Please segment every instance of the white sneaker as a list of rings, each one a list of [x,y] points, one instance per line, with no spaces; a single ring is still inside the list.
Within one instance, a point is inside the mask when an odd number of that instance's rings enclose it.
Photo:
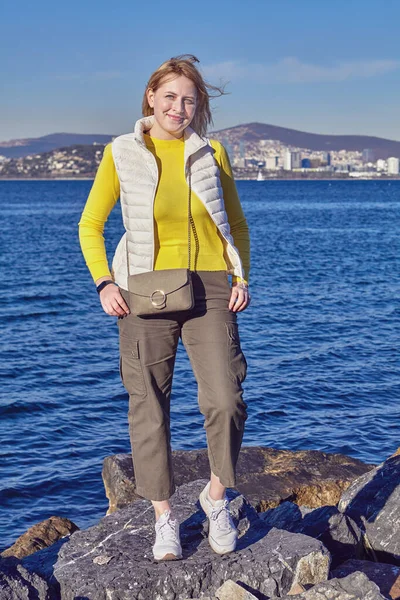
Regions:
[[[210,498],[208,494],[211,482],[208,483],[200,494],[199,499],[201,506],[209,520],[209,531],[208,540],[211,547],[217,554],[225,554],[235,550],[238,536],[238,532],[234,524],[229,508],[229,501],[227,497],[223,499],[211,502]]]
[[[153,555],[156,560],[174,560],[182,558],[182,550],[179,535],[179,525],[178,520],[171,518],[171,511],[165,510],[156,522],[155,526],[156,536],[156,541],[153,547]]]

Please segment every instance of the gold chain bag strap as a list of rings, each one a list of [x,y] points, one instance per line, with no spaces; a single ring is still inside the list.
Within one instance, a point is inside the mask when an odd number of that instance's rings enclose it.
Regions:
[[[130,296],[130,309],[132,314],[138,316],[144,316],[182,311],[191,309],[194,305],[193,285],[190,268],[191,262],[191,227],[195,228],[191,211],[191,179],[190,156],[188,160],[189,172],[188,213],[188,269],[171,269],[151,271],[135,275],[129,275],[129,264],[128,245],[127,251],[128,288]],[[194,231],[195,238],[197,238],[195,230]]]

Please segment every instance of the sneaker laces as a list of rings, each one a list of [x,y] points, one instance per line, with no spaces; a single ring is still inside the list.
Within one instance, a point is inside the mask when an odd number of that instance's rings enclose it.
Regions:
[[[156,522],[157,530],[161,537],[162,541],[171,540],[175,541],[177,537],[177,520],[172,519],[169,515],[164,522],[160,523]]]
[[[226,530],[231,531],[232,527],[231,515],[228,507],[229,503],[229,499],[225,499],[223,504],[221,506],[213,507],[210,514],[210,519],[216,521],[217,528],[220,530]]]

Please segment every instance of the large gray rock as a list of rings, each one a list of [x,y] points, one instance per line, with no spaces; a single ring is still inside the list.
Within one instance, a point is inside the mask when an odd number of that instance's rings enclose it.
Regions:
[[[237,488],[257,511],[264,511],[277,506],[284,500],[290,500],[300,506],[315,508],[327,505],[337,505],[341,495],[354,479],[371,470],[376,465],[368,465],[356,459],[340,454],[329,454],[313,450],[288,451],[259,446],[255,447],[245,446],[241,448],[237,466]],[[140,498],[135,489],[135,478],[131,454],[117,454],[105,458],[102,473],[106,494],[109,501],[109,514]],[[172,452],[172,462],[177,486],[202,478],[209,478],[210,470],[207,449],[187,451],[179,450]]]
[[[400,566],[400,455],[395,455],[354,481],[347,490],[343,493],[338,505],[339,510],[344,514],[351,517],[357,524],[363,533],[364,547],[371,558],[378,562],[392,562]]]
[[[47,582],[40,576],[31,572],[22,565],[18,560],[12,559],[0,559],[0,600],[49,600],[51,598]]]
[[[295,595],[288,595],[283,598],[286,600],[371,600],[385,600],[385,597],[381,594],[377,585],[369,580],[364,573],[357,572],[340,579],[332,579],[326,582],[318,584],[309,590]]]
[[[216,555],[209,546],[205,526],[208,522],[198,503],[198,495],[208,480],[199,480],[179,487],[171,500],[171,506],[180,522],[183,560],[158,562],[153,559],[152,550],[155,535],[153,507],[149,501],[141,500],[102,519],[98,525],[72,534],[67,541],[61,540],[55,554],[54,573],[52,580],[53,589],[57,589],[61,600],[93,599],[100,600],[179,600],[190,597],[214,596],[217,589],[228,579],[242,582],[249,591],[279,597],[288,592],[294,585],[311,585],[327,579],[330,565],[330,555],[321,542],[309,537],[268,527],[260,520],[256,512],[241,494],[227,490],[231,501],[231,511],[240,532],[236,552],[223,556]],[[23,564],[44,577],[49,577],[49,556],[37,561],[49,548],[23,560]]]
[[[332,577],[342,578],[356,571],[364,573],[368,578],[376,584],[384,596],[393,600],[400,600],[400,567],[394,565],[369,561],[352,559],[345,562],[335,569],[331,574]]]
[[[267,525],[295,533],[301,533],[320,540],[330,552],[332,557],[332,568],[344,561],[351,558],[364,558],[364,552],[361,532],[356,524],[350,517],[339,512],[335,506],[327,506],[312,510],[302,508],[291,502],[284,502],[278,507],[259,514],[260,519]]]

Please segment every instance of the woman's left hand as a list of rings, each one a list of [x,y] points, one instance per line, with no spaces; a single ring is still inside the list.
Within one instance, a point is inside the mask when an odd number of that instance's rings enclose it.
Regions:
[[[251,297],[247,285],[241,282],[237,282],[232,284],[231,297],[229,303],[229,309],[235,312],[239,312],[243,310],[250,305]]]

